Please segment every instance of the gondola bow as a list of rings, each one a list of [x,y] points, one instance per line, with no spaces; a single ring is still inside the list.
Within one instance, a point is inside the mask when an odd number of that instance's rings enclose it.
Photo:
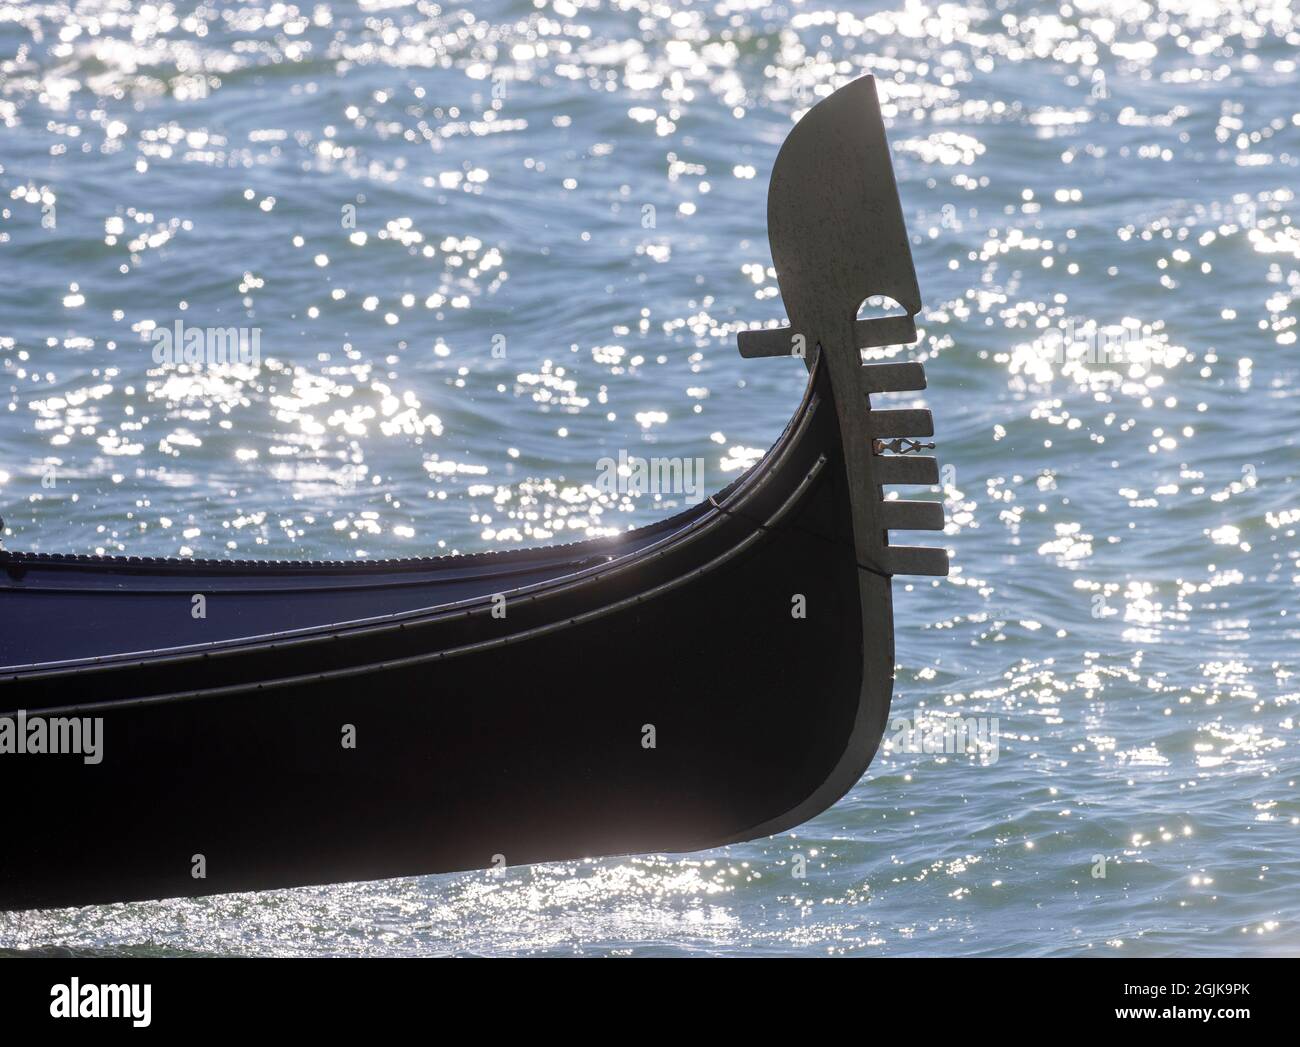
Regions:
[[[0,552],[0,787],[24,809],[23,828],[0,845],[0,907],[33,908],[286,887],[641,852],[689,852],[781,832],[823,811],[854,785],[874,755],[885,728],[893,679],[892,575],[947,573],[945,551],[892,544],[892,531],[943,527],[939,503],[885,499],[887,484],[937,484],[935,459],[907,453],[932,432],[928,411],[877,408],[873,396],[925,387],[919,362],[862,363],[860,348],[913,342],[920,301],[874,84],[867,76],[837,91],[802,116],[777,157],[769,191],[768,236],[790,327],[741,333],[742,356],[802,355],[810,379],[796,414],[766,456],[732,485],[675,517],[609,539],[499,553],[361,563],[207,561]],[[906,315],[859,320],[860,303],[877,294],[899,303]]]

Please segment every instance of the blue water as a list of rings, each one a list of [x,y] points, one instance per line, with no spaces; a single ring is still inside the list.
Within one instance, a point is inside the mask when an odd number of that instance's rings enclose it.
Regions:
[[[794,833],[702,855],[597,861],[316,889],[0,917],[0,947],[191,953],[1293,954],[1300,952],[1299,491],[1297,483],[1300,101],[1300,16],[1281,2],[902,3],[592,2],[132,5],[54,0],[0,11],[0,506],[7,548],[156,555],[373,558],[569,540],[647,522],[680,506],[671,496],[613,497],[594,486],[599,458],[629,454],[705,459],[707,487],[721,487],[771,444],[798,401],[803,368],[790,360],[741,361],[733,347],[737,325],[783,318],[765,238],[766,179],[779,142],[809,103],[864,71],[877,75],[926,308],[915,359],[925,359],[945,481],[952,577],[897,585],[897,715],[924,727],[954,716],[998,718],[997,750],[968,755],[885,750],[843,802]],[[177,322],[259,329],[259,364],[186,372],[154,365],[149,330]],[[1123,360],[1053,350],[1099,329],[1123,333]]]

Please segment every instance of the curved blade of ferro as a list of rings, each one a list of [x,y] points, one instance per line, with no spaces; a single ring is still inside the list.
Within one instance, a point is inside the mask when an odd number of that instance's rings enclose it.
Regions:
[[[790,133],[776,158],[769,186],[768,225],[771,252],[790,327],[743,332],[738,340],[742,357],[800,355],[811,368],[816,353],[824,354],[840,425],[852,497],[855,541],[863,567],[880,574],[947,575],[949,565],[944,550],[889,546],[887,529],[943,529],[943,513],[934,503],[882,501],[881,484],[930,482],[934,459],[904,463],[878,452],[905,447],[887,439],[933,435],[928,410],[871,410],[870,394],[925,388],[925,378],[920,363],[891,363],[863,366],[860,349],[912,343],[918,338],[914,321],[921,299],[873,76],[865,76],[837,90],[808,111]],[[885,296],[900,304],[906,315],[856,320],[860,305],[871,296]]]

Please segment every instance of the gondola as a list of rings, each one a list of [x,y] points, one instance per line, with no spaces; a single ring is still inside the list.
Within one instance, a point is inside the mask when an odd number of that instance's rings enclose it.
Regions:
[[[688,852],[762,837],[796,826],[837,802],[867,769],[885,729],[893,678],[892,575],[946,575],[946,551],[895,544],[892,531],[944,527],[940,503],[885,498],[887,485],[937,485],[936,459],[907,452],[933,433],[929,411],[873,406],[875,395],[925,387],[919,362],[863,363],[861,348],[915,342],[920,299],[873,79],[863,76],[820,101],[793,127],[775,162],[769,189],[769,241],[790,326],[741,331],[742,357],[795,356],[808,369],[808,385],[794,417],[766,456],[727,488],[672,518],[613,537],[554,547],[381,562],[241,562],[0,552],[0,794],[7,798],[9,828],[0,850],[0,907],[13,910],[258,890],[636,853]],[[860,305],[872,295],[892,298],[905,315],[858,319]]]

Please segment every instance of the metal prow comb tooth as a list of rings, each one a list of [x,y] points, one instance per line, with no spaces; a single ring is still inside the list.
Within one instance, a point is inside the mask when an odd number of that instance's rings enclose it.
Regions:
[[[906,546],[888,546],[884,552],[884,560],[887,574],[942,577],[949,574],[949,562],[946,550],[941,548]]]
[[[878,455],[876,460],[877,482],[882,485],[895,484],[902,484],[934,486],[940,482],[937,459],[932,456],[894,455]]]
[[[917,362],[886,362],[863,365],[860,372],[860,384],[862,391],[867,394],[906,391],[919,391],[926,388],[926,380],[923,365]]]
[[[943,530],[945,523],[942,503],[932,501],[898,500],[885,500],[883,504],[883,519],[886,529],[925,530]]]
[[[922,306],[873,77],[865,76],[832,93],[803,115],[777,156],[769,186],[768,225],[773,262],[790,323],[787,328],[740,331],[737,344],[743,358],[799,356],[810,369],[819,361],[832,386],[849,484],[855,545],[862,565],[883,574],[947,575],[946,550],[888,545],[887,529],[943,529],[943,508],[938,502],[884,501],[880,486],[892,483],[936,484],[939,476],[935,458],[879,454],[878,440],[933,436],[932,414],[920,409],[872,409],[871,394],[925,389],[924,370],[915,362],[862,363],[860,349],[916,342],[915,316]],[[857,319],[861,304],[874,296],[897,302],[908,315]]]
[[[868,413],[868,429],[873,440],[891,437],[929,437],[934,435],[932,412],[927,409],[874,409]]]

